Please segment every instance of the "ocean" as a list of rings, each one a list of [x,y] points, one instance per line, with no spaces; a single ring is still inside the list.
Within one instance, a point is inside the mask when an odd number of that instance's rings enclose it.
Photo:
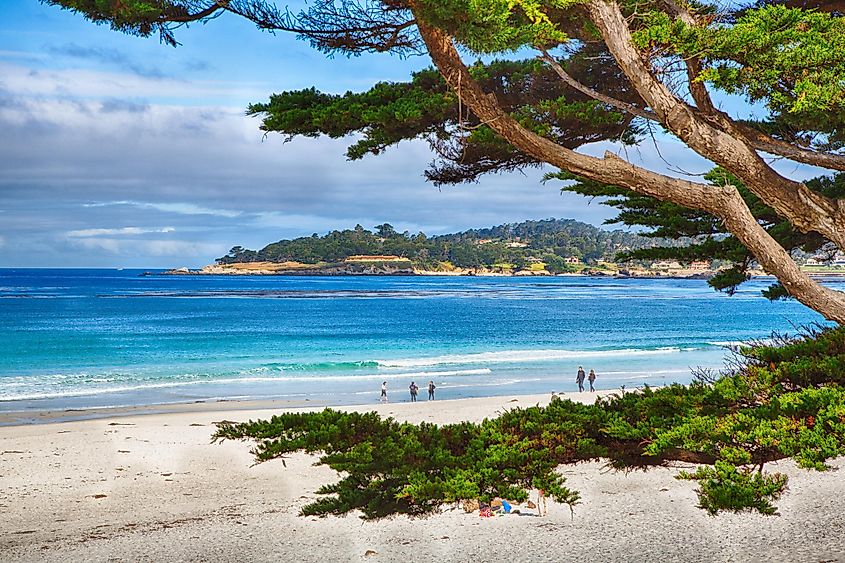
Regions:
[[[281,399],[304,404],[361,404],[378,402],[381,383],[387,381],[391,401],[407,400],[411,380],[424,391],[428,381],[435,381],[438,399],[578,390],[574,378],[579,365],[597,371],[597,389],[690,382],[695,368],[721,370],[730,344],[770,337],[773,332],[795,334],[800,326],[823,321],[820,316],[794,301],[768,302],[759,293],[772,280],[754,280],[732,297],[714,291],[702,280],[553,277],[510,278],[460,277],[141,276],[141,270],[7,269],[0,273],[0,412],[152,405],[235,399]],[[841,280],[828,283],[845,289]]]

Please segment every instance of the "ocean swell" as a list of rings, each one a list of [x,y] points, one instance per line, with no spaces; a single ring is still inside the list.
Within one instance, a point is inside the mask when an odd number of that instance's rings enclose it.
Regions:
[[[649,356],[682,353],[681,347],[662,347],[653,349],[632,349],[586,350],[547,349],[533,350],[511,350],[465,354],[445,355],[430,357],[384,360],[377,360],[379,368],[400,368],[427,367],[440,365],[489,364],[535,362],[562,360],[576,360],[593,358]]]

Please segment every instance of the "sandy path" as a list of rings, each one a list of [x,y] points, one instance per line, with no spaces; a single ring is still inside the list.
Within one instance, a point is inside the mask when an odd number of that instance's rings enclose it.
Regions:
[[[694,484],[674,480],[674,470],[662,469],[626,474],[606,471],[598,462],[563,468],[570,486],[581,492],[583,500],[572,518],[567,507],[550,504],[548,518],[509,516],[486,520],[454,510],[424,519],[395,518],[366,523],[354,516],[321,519],[297,517],[298,508],[315,497],[312,491],[335,476],[331,470],[310,465],[314,459],[300,454],[289,459],[285,468],[278,460],[253,467],[246,443],[209,444],[214,420],[244,420],[268,416],[272,411],[237,410],[153,415],[0,428],[0,561],[160,561],[165,560],[248,561],[500,561],[664,561],[845,561],[845,482],[841,472],[813,473],[796,469],[790,461],[772,465],[790,476],[790,490],[779,503],[780,517],[747,514],[710,517],[695,507]],[[505,408],[547,401],[546,396],[471,399],[361,407],[413,421],[479,420]],[[841,469],[845,464],[842,458],[833,464]]]

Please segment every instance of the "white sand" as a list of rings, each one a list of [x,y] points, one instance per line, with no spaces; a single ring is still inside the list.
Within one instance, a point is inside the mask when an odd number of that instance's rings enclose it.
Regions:
[[[342,518],[304,518],[297,515],[299,508],[314,498],[313,490],[335,478],[331,469],[311,466],[315,458],[293,455],[285,468],[279,460],[253,466],[247,443],[210,444],[214,421],[265,418],[277,410],[233,411],[186,412],[0,428],[0,561],[334,561],[816,561],[845,560],[845,480],[840,472],[815,473],[796,469],[792,462],[780,462],[769,467],[789,474],[791,488],[778,504],[782,515],[732,514],[710,517],[696,507],[695,484],[675,480],[673,468],[627,474],[609,471],[597,462],[562,468],[569,484],[584,497],[572,518],[567,507],[550,503],[548,518],[510,516],[486,519],[454,510],[423,519],[399,517],[367,523],[352,515]],[[548,402],[546,396],[471,399],[356,407],[406,420],[444,422],[480,419],[507,408]],[[845,466],[845,459],[833,463],[838,468]]]

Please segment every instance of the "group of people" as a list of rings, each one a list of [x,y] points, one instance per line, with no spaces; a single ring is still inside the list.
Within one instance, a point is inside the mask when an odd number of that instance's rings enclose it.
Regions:
[[[595,392],[594,383],[597,378],[595,371],[591,368],[588,375],[582,366],[579,366],[577,373],[576,380],[580,392],[585,391],[585,381],[589,383],[589,392]],[[419,388],[413,380],[409,386],[410,398],[411,402],[416,402]],[[381,389],[380,401],[385,403],[388,401],[387,386],[387,381],[383,381]],[[428,392],[428,400],[434,400],[436,386],[433,381],[429,381],[427,388]]]
[[[583,392],[585,389],[584,383],[586,379],[589,383],[589,391],[594,392],[594,383],[597,377],[594,370],[592,368],[589,372],[589,375],[586,374],[582,366],[579,366],[576,378],[577,385],[578,383],[579,392]]]
[[[413,380],[409,387],[411,402],[416,402],[419,388]],[[429,381],[427,388],[428,390],[428,400],[434,400],[436,386],[433,381]],[[383,381],[381,388],[381,394],[380,401],[385,403],[388,401],[387,390],[387,382]]]

